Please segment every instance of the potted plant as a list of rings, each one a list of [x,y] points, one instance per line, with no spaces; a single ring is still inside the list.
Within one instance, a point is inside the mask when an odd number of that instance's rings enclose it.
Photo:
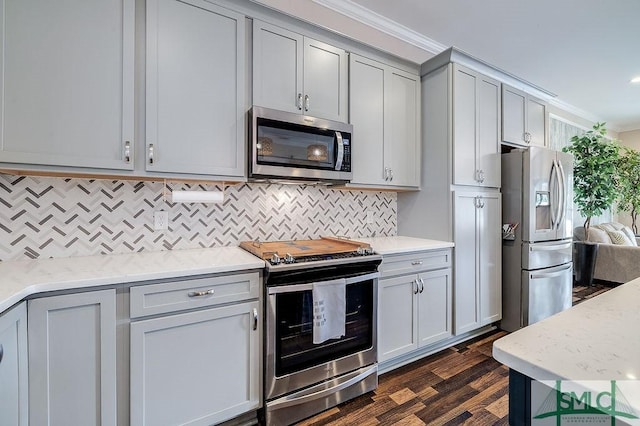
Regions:
[[[617,168],[617,182],[619,190],[618,207],[619,211],[629,212],[632,222],[633,233],[638,234],[637,217],[640,210],[640,152],[628,147],[622,147],[622,151]]]
[[[606,133],[605,123],[596,123],[593,128],[582,135],[573,137],[569,146],[565,147],[562,151],[572,153],[574,157],[574,201],[581,216],[585,218],[584,226],[584,242],[575,242],[574,247],[574,267],[577,282],[582,285],[591,285],[595,266],[595,258],[597,254],[597,244],[588,243],[589,229],[592,217],[600,216],[610,208],[617,198],[618,190],[616,183],[616,170],[619,158],[619,146],[614,142],[607,141],[604,137]]]

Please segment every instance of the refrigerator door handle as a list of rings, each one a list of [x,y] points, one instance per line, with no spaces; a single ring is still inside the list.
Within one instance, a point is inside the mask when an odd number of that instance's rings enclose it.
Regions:
[[[541,251],[556,251],[564,249],[570,249],[572,246],[572,242],[570,241],[565,243],[560,244],[546,245],[532,245],[528,248],[530,252]]]
[[[552,162],[552,164],[549,182],[549,186],[551,190],[551,194],[552,198],[551,200],[552,204],[550,209],[551,217],[551,229],[555,231],[557,224],[557,216],[556,218],[557,211],[557,206],[555,205],[557,198],[557,192],[558,182],[556,182],[558,178],[557,171],[557,164],[555,158]],[[554,182],[557,183],[554,188]]]
[[[550,278],[562,275],[568,270],[570,270],[572,266],[570,264],[563,268],[563,269],[552,272],[539,272],[531,273],[530,276],[531,279],[539,279]]]
[[[559,212],[558,218],[557,229],[559,229],[563,222],[565,217],[566,211],[566,202],[567,204],[566,195],[566,186],[567,182],[566,181],[564,169],[561,162],[556,160],[557,162],[559,179],[560,181],[558,189],[560,190],[560,197],[562,201],[560,201],[558,206]]]

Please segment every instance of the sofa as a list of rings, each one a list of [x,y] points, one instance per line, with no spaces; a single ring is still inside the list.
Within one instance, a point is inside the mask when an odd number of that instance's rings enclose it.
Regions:
[[[640,277],[640,253],[639,240],[628,226],[615,222],[610,222],[590,226],[587,241],[599,244],[596,260],[594,279],[599,280],[620,283],[625,283],[634,279]],[[574,241],[584,241],[584,227],[575,227],[574,232]]]

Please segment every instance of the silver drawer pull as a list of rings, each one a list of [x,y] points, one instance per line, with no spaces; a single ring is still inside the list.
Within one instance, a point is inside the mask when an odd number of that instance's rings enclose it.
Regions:
[[[3,356],[3,346],[4,345],[0,344],[0,363],[2,362]]]
[[[214,289],[208,289],[210,290],[200,291],[195,291],[188,293],[188,296],[191,297],[200,297],[214,294]]]
[[[414,265],[422,265],[423,263],[423,261],[413,261],[412,264],[412,265],[416,266]]]

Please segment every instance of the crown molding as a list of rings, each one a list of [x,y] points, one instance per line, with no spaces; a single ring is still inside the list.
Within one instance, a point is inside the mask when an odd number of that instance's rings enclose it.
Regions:
[[[415,46],[435,55],[440,53],[448,47],[390,19],[374,12],[350,0],[312,0],[313,2],[337,12],[343,15],[396,38],[400,40]]]
[[[567,112],[576,116],[594,123],[601,122],[606,122],[602,118],[592,113],[579,108],[571,104],[567,103],[560,99],[556,98],[548,99],[549,104],[552,105],[565,112]],[[607,123],[607,129],[617,132],[624,131],[621,129],[613,123]]]
[[[368,26],[435,55],[442,53],[450,47],[444,45],[390,19],[372,11],[350,0],[311,0],[315,3],[325,7]],[[595,123],[605,121],[592,113],[576,107],[557,98],[555,94],[521,79],[505,71],[496,68],[487,63],[484,72],[494,68],[498,72],[490,76],[531,93],[544,99],[552,105],[564,111]],[[637,127],[633,124],[625,126],[617,126],[611,122],[608,128],[617,132],[636,130],[640,127],[640,122]],[[484,61],[474,58],[476,62],[485,64]]]

